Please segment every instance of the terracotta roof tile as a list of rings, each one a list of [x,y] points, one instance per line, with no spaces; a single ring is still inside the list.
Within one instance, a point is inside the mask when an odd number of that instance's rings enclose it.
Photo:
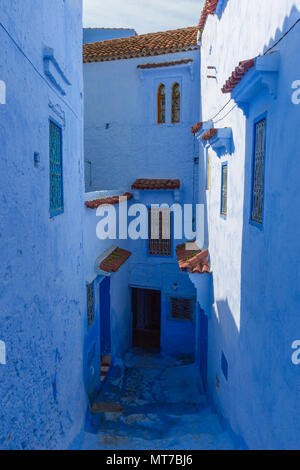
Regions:
[[[192,125],[191,131],[194,135],[195,134],[202,128],[203,124],[203,122],[200,122],[196,123],[193,127]]]
[[[123,38],[109,40],[83,45],[83,59],[84,63],[91,62],[96,62],[143,57],[155,56],[170,53],[198,49],[197,38],[198,27],[189,27],[180,29],[134,36]]]
[[[99,199],[98,199],[91,201],[86,201],[85,203],[86,207],[90,208],[91,209],[97,209],[99,206],[104,205],[110,205],[119,204],[120,200],[120,197],[126,197],[128,201],[129,200],[133,198],[133,195],[130,193],[124,193],[123,195],[119,196],[115,196]]]
[[[201,251],[195,244],[195,249],[187,249],[187,243],[182,244],[177,246],[176,251],[178,262],[181,272],[186,270],[190,273],[197,273],[201,274],[210,272],[209,264],[208,260],[209,254],[208,250]]]
[[[217,129],[213,128],[210,129],[206,132],[203,134],[202,139],[203,141],[207,141],[209,140],[216,135],[217,131]]]
[[[142,69],[147,69],[163,67],[175,66],[178,65],[187,64],[194,61],[192,60],[194,59],[187,59],[185,60],[175,61],[171,62],[155,63],[151,63],[139,65],[138,64],[137,68]]]
[[[85,28],[83,29],[92,30],[117,30],[132,31],[135,29],[133,28],[128,28],[120,27],[122,28],[114,27],[87,27],[89,28]]]
[[[215,12],[218,5],[218,1],[220,0],[206,0],[200,19],[199,23],[198,28],[200,31],[203,31],[206,21],[207,18],[209,14],[213,15]]]
[[[101,270],[107,272],[117,272],[120,268],[128,259],[132,254],[132,253],[126,250],[125,250],[118,247],[100,263],[100,268]]]
[[[239,64],[232,73],[232,74],[223,86],[222,91],[224,94],[227,93],[231,93],[233,89],[237,86],[244,76],[248,71],[250,69],[255,66],[255,59],[249,59],[251,60],[247,60],[239,62]]]
[[[138,179],[132,184],[132,189],[141,190],[165,190],[180,189],[180,180],[178,179],[173,180],[167,179]]]

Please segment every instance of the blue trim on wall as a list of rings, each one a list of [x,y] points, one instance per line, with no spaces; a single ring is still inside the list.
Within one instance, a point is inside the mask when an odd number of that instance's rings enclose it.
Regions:
[[[221,167],[221,182],[220,201],[220,217],[224,219],[225,220],[227,219],[228,209],[228,161],[224,161],[226,162],[222,162]],[[226,166],[227,166],[227,183],[226,202],[226,215],[222,214],[222,199],[223,181],[223,167]]]
[[[251,180],[250,203],[250,208],[249,223],[263,232],[264,218],[264,207],[265,185],[265,170],[266,166],[267,148],[267,117],[268,113],[264,111],[264,113],[256,117],[253,121],[253,135],[252,158]],[[263,191],[262,214],[262,224],[252,220],[253,198],[254,177],[255,163],[255,159],[256,137],[256,124],[265,119],[265,139],[264,146],[265,144],[264,157],[264,168]]]

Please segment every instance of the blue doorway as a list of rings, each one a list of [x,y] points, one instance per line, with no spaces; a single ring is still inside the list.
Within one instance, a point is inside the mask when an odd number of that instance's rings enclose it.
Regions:
[[[161,331],[161,291],[133,288],[132,291],[132,305],[133,321],[132,344],[133,347],[141,348],[154,351],[160,351]]]

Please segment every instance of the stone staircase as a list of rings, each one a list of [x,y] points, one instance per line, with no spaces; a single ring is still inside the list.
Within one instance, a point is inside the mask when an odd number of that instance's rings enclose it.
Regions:
[[[155,356],[139,351],[135,351],[127,354],[124,362],[115,363],[108,379],[87,417],[86,432],[82,449],[131,450],[142,450],[146,449],[157,450],[198,450],[235,449],[228,434],[223,430],[218,417],[210,408],[202,391],[195,365],[165,357]]]

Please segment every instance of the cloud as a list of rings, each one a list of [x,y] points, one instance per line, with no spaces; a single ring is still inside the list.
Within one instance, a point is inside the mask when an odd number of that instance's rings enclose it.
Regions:
[[[84,27],[127,27],[134,28],[139,34],[196,25],[198,23],[204,0],[83,0],[84,16]]]

